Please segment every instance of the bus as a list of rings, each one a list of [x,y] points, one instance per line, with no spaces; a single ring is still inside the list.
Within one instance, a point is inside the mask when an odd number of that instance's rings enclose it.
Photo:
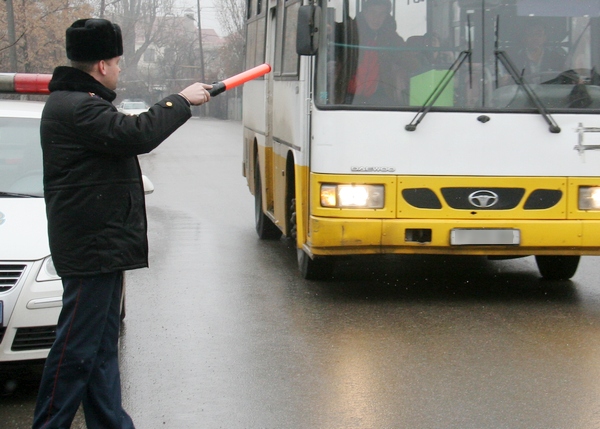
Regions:
[[[274,70],[263,79],[246,83],[243,94],[243,173],[255,201],[255,226],[260,239],[279,239],[283,234],[295,243],[300,271],[306,279],[322,279],[330,276],[337,260],[351,255],[421,254],[426,255],[478,255],[497,259],[534,256],[541,278],[564,281],[575,274],[582,255],[600,255],[600,0],[303,0],[247,0],[247,68],[267,61]]]

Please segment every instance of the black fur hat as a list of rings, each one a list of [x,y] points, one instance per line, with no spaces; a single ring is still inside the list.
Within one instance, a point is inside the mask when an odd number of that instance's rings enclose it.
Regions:
[[[104,60],[114,58],[123,54],[122,32],[119,26],[104,19],[81,19],[74,22],[66,31],[66,46],[67,56],[70,60],[83,62]]]

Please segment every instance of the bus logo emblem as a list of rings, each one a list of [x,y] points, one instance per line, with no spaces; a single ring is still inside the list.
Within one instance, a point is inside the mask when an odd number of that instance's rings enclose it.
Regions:
[[[488,208],[492,207],[499,202],[499,196],[495,193],[491,191],[487,190],[480,190],[470,194],[468,197],[469,202],[475,207],[480,208]]]
[[[396,168],[392,167],[383,167],[377,166],[373,167],[367,166],[352,166],[351,169],[352,172],[394,172]]]

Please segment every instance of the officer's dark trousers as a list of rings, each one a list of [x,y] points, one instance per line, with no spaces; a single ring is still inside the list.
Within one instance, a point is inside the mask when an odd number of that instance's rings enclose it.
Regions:
[[[118,345],[120,318],[120,304],[122,285],[122,273],[118,272],[91,277],[75,278],[63,278],[63,305],[57,328],[57,337],[46,361],[39,391],[34,418],[33,429],[69,429],[80,404],[83,404],[87,429],[130,429],[134,427],[132,420],[122,408],[120,378],[118,363]]]

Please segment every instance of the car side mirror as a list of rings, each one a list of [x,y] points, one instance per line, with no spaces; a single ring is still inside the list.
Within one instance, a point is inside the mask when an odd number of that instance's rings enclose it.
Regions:
[[[154,186],[150,179],[147,176],[143,175],[142,174],[142,178],[144,193],[146,195],[152,194],[154,191]]]
[[[299,8],[298,16],[296,42],[296,50],[299,55],[311,56],[316,54],[318,49],[318,34],[319,30],[318,26],[320,21],[320,14],[321,8],[314,5],[304,5]]]

